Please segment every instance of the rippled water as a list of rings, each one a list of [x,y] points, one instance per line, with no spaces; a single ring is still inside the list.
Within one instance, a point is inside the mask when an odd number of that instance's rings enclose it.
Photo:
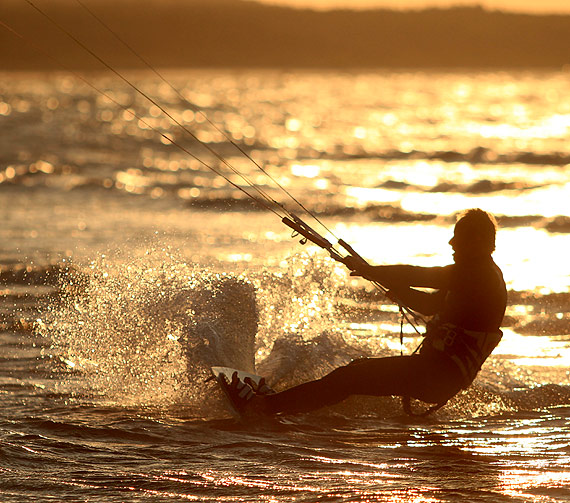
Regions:
[[[288,227],[207,168],[211,166],[241,186],[243,179],[118,79],[92,74],[86,79],[107,97],[70,75],[4,74],[0,80],[0,381],[0,493],[2,501],[287,501],[520,501],[549,502],[569,499],[570,337],[569,333],[570,165],[570,81],[568,73],[326,73],[245,71],[168,72],[166,76],[192,105],[154,76],[135,72],[126,76],[219,155],[277,201],[301,213],[293,201],[230,143],[230,138],[331,229],[373,262],[442,265],[452,260],[448,242],[457,210],[478,206],[495,213],[501,225],[495,256],[510,289],[503,340],[472,386],[429,419],[406,418],[397,399],[353,399],[328,410],[251,425],[234,421],[215,385],[203,383],[211,364],[230,365],[263,373],[277,389],[316,377],[358,356],[395,354],[400,351],[398,310],[362,281],[352,279],[321,251],[291,239]],[[411,352],[420,341],[411,327],[405,327],[404,352]],[[174,139],[183,149],[171,146],[159,132]]]

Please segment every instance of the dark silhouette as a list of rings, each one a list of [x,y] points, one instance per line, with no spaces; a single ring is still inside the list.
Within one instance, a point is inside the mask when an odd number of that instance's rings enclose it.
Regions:
[[[265,5],[243,0],[174,1],[168,0],[99,0],[85,3],[111,28],[156,67],[384,68],[560,68],[570,63],[570,15],[534,15],[489,11],[479,7],[462,7],[413,11],[372,10],[368,11],[335,10],[322,12]],[[23,0],[1,0],[0,19],[13,27],[66,65],[74,68],[99,70],[103,67]],[[116,68],[141,67],[141,63],[127,51],[79,5],[74,1],[51,0],[38,6]],[[62,69],[54,62],[0,26],[0,58],[2,69]]]
[[[427,326],[426,336],[418,352],[412,355],[361,359],[333,371],[321,379],[305,383],[279,393],[265,394],[244,393],[243,383],[234,381],[231,387],[244,412],[252,411],[272,414],[305,412],[337,403],[352,395],[386,396],[391,395],[414,398],[440,406],[461,390],[469,386],[484,362],[503,336],[499,328],[505,312],[507,295],[502,273],[491,257],[495,244],[496,223],[493,217],[478,208],[466,212],[458,220],[450,243],[454,251],[454,263],[444,267],[418,267],[407,265],[379,266],[365,266],[357,259],[351,265],[352,273],[380,283],[389,288],[389,295],[413,310],[432,317]],[[432,294],[411,287],[422,287],[436,289]]]

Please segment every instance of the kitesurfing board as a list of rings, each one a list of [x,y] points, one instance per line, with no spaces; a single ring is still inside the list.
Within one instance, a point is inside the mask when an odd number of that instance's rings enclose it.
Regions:
[[[213,375],[225,395],[233,413],[237,416],[241,415],[237,407],[228,390],[229,385],[232,381],[232,375],[236,372],[239,379],[244,382],[246,378],[250,378],[257,387],[262,377],[258,375],[246,372],[241,370],[228,367],[223,367],[215,366],[210,368]]]

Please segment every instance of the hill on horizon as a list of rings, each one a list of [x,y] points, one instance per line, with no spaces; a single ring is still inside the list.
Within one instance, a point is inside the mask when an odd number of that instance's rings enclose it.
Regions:
[[[381,9],[365,11],[336,10],[320,11],[266,5],[246,0],[203,0],[183,3],[172,0],[101,0],[87,4],[101,19],[156,67],[332,68],[563,68],[570,64],[570,15],[534,15],[490,11],[480,7],[462,7],[406,11]],[[100,64],[28,4],[19,0],[3,0],[0,6],[0,19],[24,36],[25,42],[0,25],[0,56],[3,70],[40,70],[59,69],[57,63],[33,48],[35,44],[70,68],[94,70],[102,68]],[[118,68],[136,68],[143,65],[74,1],[52,0],[37,5],[92,50]]]

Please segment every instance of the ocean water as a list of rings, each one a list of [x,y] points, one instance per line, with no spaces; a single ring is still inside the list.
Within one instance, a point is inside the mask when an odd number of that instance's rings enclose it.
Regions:
[[[0,501],[42,501],[93,501],[314,502],[318,501],[453,502],[553,502],[570,500],[570,205],[570,75],[566,72],[383,72],[205,71],[165,71],[166,83],[150,72],[125,73],[127,80],[154,100],[153,105],[115,75],[87,75],[4,73],[0,80]],[[235,184],[259,196],[243,177],[266,195],[299,215],[329,239],[343,238],[372,263],[450,264],[450,237],[457,212],[475,206],[491,211],[500,222],[495,259],[503,271],[510,292],[503,340],[484,366],[474,384],[429,418],[406,417],[397,398],[353,398],[330,409],[253,424],[235,420],[215,384],[205,383],[210,365],[227,365],[262,373],[277,390],[317,377],[359,356],[411,353],[422,338],[406,323],[401,344],[399,310],[363,280],[355,279],[315,245],[301,245],[276,214],[253,202]],[[161,107],[187,129],[173,124]],[[307,215],[294,198],[319,219]]]

